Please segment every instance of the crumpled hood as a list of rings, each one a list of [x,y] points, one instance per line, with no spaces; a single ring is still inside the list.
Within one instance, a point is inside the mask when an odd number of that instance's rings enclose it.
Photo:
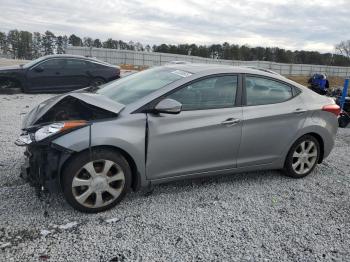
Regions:
[[[44,116],[47,112],[60,102],[66,99],[73,98],[80,100],[88,104],[101,109],[108,111],[117,115],[124,109],[125,105],[116,102],[103,95],[93,93],[83,92],[73,92],[65,94],[56,96],[45,101],[41,103],[35,107],[27,114],[23,120],[22,125],[22,129],[28,128],[37,124],[38,120]]]

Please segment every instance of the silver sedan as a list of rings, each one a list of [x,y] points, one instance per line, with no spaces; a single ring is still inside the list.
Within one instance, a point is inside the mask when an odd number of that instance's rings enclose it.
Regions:
[[[214,65],[182,64],[170,64],[163,67],[157,67],[131,75],[98,88],[91,87],[54,97],[37,106],[26,116],[17,145],[26,146],[26,162],[23,168],[23,174],[37,189],[62,190],[68,203],[78,210],[86,212],[99,212],[110,208],[118,203],[130,189],[136,190],[159,183],[182,179],[268,169],[281,169],[289,176],[296,178],[305,177],[330,154],[333,147],[338,124],[337,119],[340,109],[332,99],[318,95],[309,89],[272,72],[256,69]]]

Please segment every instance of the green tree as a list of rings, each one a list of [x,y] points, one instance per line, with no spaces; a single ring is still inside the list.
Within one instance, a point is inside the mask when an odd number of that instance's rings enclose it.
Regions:
[[[83,46],[83,43],[80,37],[79,37],[74,34],[70,35],[68,39],[68,43],[73,46]]]
[[[8,33],[7,38],[9,45],[9,50],[13,58],[19,58],[18,54],[20,42],[20,35],[18,30],[16,29],[14,30],[10,30]]]
[[[27,31],[20,31],[19,34],[18,53],[18,58],[25,59],[32,59],[32,44],[33,40],[32,39],[32,33],[31,33]]]
[[[32,57],[35,59],[41,56],[42,54],[42,37],[40,33],[39,32],[35,32],[33,33],[32,44]]]
[[[56,42],[56,53],[59,54],[64,54],[68,44],[68,38],[65,34],[64,36],[58,36]]]
[[[84,37],[83,42],[83,46],[88,47],[92,47],[93,45],[93,39],[90,37]]]
[[[42,37],[42,44],[44,55],[49,55],[54,54],[54,50],[56,43],[56,39],[55,35],[51,32],[50,31],[46,31],[44,35]]]
[[[114,42],[112,38],[108,38],[110,39],[107,39],[107,41],[103,42],[103,48],[107,48],[112,49],[114,46]]]
[[[8,52],[9,46],[8,48],[8,43],[6,33],[0,32],[0,50],[2,54],[7,54]]]
[[[100,48],[102,47],[102,43],[101,43],[100,39],[95,39],[93,42],[93,47]]]

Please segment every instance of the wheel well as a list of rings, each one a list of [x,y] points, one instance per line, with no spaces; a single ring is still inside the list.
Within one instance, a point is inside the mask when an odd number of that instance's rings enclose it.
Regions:
[[[8,80],[13,82],[16,83],[17,86],[15,87],[22,88],[22,83],[19,79],[11,77],[0,77],[0,84],[3,80],[4,81]]]
[[[318,161],[318,163],[322,163],[324,156],[324,142],[322,138],[319,134],[315,133],[308,133],[304,135],[310,135],[314,137],[319,142],[320,148],[320,157]]]
[[[106,149],[114,151],[119,153],[125,158],[129,165],[131,170],[132,178],[132,184],[131,186],[134,191],[138,190],[140,186],[140,178],[135,161],[134,160],[126,151],[117,147],[111,146],[96,146],[91,148],[91,150],[102,149]],[[63,171],[68,163],[73,160],[75,156],[81,153],[89,150],[90,149],[85,149],[85,150],[73,153],[69,158],[65,160],[63,164],[61,165],[59,177],[60,179],[60,184],[62,188],[62,183]]]
[[[97,77],[93,77],[92,80],[92,81],[97,80],[103,80],[104,82],[108,82],[107,81],[105,78],[100,76],[95,76]]]

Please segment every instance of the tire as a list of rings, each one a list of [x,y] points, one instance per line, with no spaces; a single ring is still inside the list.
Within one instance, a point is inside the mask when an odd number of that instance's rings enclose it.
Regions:
[[[89,85],[94,86],[99,86],[104,84],[107,82],[102,78],[94,78],[91,82],[91,84]]]
[[[15,80],[11,79],[4,78],[6,79],[0,79],[0,94],[17,94],[22,92],[19,82]]]
[[[318,141],[314,136],[310,135],[305,135],[298,139],[292,146],[286,158],[284,168],[285,174],[293,178],[302,178],[308,175],[313,171],[319,160],[320,156],[320,145]]]
[[[103,148],[92,150],[91,159],[89,151],[85,151],[73,157],[68,163],[64,169],[62,175],[63,192],[66,200],[72,207],[82,212],[91,213],[96,213],[107,210],[113,207],[121,201],[129,190],[131,186],[131,170],[129,164],[121,154],[115,151]]]

